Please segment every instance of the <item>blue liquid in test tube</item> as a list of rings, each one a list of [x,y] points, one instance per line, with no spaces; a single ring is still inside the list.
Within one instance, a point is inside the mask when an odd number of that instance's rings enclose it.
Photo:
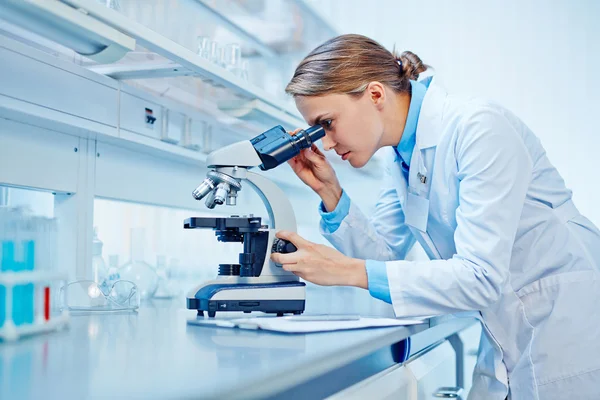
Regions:
[[[13,247],[12,242],[6,241],[1,241],[0,264],[0,272],[7,272],[12,270],[12,266],[13,254],[9,252]],[[4,325],[6,317],[6,287],[0,285],[0,328]]]
[[[4,286],[0,285],[0,329],[4,324],[6,316],[6,309],[5,311],[6,305],[6,290]]]
[[[16,285],[13,289],[12,318],[15,325],[17,326],[28,323],[31,324],[34,320],[34,286],[32,282],[26,284]],[[2,248],[3,252],[2,263],[2,270],[18,272],[25,271],[33,271],[34,267],[34,241],[23,241],[23,247],[24,257],[22,262],[15,260],[15,242],[3,242]]]

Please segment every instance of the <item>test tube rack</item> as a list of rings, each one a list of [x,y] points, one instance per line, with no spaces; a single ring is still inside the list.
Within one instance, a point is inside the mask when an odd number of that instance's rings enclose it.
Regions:
[[[0,339],[7,341],[13,341],[22,337],[39,333],[63,329],[69,324],[69,314],[67,310],[58,311],[58,305],[51,304],[53,298],[57,297],[51,292],[51,288],[58,288],[61,282],[68,280],[66,276],[57,272],[35,271],[28,271],[24,272],[0,272]],[[24,299],[22,293],[17,297],[22,301],[27,301],[33,303],[33,319],[16,321],[15,318],[21,318],[14,311],[20,306],[14,302],[16,292],[26,287],[34,289],[29,291],[32,295],[32,299]]]

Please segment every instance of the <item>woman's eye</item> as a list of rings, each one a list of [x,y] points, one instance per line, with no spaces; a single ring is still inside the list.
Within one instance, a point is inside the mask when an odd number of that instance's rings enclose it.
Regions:
[[[325,121],[321,121],[321,125],[326,129],[330,129],[332,124],[332,120],[323,120]]]

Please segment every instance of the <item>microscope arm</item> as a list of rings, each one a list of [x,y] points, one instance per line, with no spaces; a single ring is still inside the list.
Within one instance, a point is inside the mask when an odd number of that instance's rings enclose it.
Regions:
[[[285,230],[295,232],[297,228],[296,220],[292,205],[282,190],[276,184],[259,174],[251,172],[247,172],[246,180],[258,194],[263,202],[267,210],[270,222],[272,228],[278,230]]]

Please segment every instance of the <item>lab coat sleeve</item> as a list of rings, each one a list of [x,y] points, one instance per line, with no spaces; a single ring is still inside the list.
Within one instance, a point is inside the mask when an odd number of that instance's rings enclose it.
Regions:
[[[409,250],[416,241],[405,222],[405,218],[388,167],[384,171],[383,185],[372,218],[367,218],[348,196],[349,204],[347,213],[335,230],[329,229],[326,221],[322,219],[320,225],[320,232],[333,246],[347,256],[355,258],[383,261],[404,259]]]
[[[454,236],[456,252],[452,259],[411,262],[395,261],[386,263],[392,301],[396,315],[400,317],[435,315],[473,310],[483,310],[499,299],[502,288],[509,275],[509,265],[514,242],[532,172],[532,160],[520,134],[509,123],[504,116],[492,109],[483,108],[466,117],[457,132],[456,145],[453,149],[457,167],[459,205],[456,211],[457,226]]]

